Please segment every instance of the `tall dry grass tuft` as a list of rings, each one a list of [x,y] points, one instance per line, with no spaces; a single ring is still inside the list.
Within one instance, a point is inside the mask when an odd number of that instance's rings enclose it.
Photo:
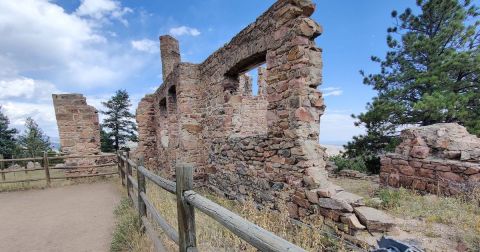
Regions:
[[[309,222],[310,226],[295,224],[288,216],[283,205],[283,210],[279,211],[275,211],[263,208],[261,210],[251,198],[242,203],[225,199],[212,194],[205,190],[197,190],[204,196],[248,220],[273,233],[309,251],[346,251],[343,242],[325,236],[319,229],[323,228],[321,219]],[[197,243],[200,251],[258,251],[246,242],[239,238],[213,219],[196,210],[196,223]],[[177,228],[177,213],[175,196],[150,183],[147,186],[147,195],[159,212],[173,227]],[[171,241],[163,233],[161,237],[164,244],[171,251],[175,251],[179,248]]]
[[[423,195],[417,192],[403,188],[397,189],[380,189],[377,194],[383,203],[383,208],[389,212],[399,217],[424,220],[427,224],[436,223],[444,224],[456,230],[457,234],[456,240],[463,242],[470,251],[480,251],[480,209],[479,205],[480,199],[480,192],[479,188],[475,188],[470,194],[451,197],[445,197],[437,195]]]
[[[148,252],[152,251],[151,243],[145,235],[139,231],[140,221],[138,213],[134,207],[132,201],[126,197],[124,197],[114,211],[115,219],[115,228],[112,237],[110,248],[110,252],[122,252],[126,251],[137,252]]]

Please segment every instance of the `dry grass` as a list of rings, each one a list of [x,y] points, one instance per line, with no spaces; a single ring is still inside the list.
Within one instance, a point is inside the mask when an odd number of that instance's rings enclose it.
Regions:
[[[110,251],[115,252],[129,251],[136,252],[144,252],[151,251],[151,244],[147,239],[139,230],[140,224],[140,220],[137,211],[133,208],[131,200],[126,197],[124,197],[114,211],[115,217],[115,228],[112,236],[112,240],[110,248]]]
[[[428,229],[428,226],[434,224],[443,224],[456,231],[456,237],[450,237],[455,240],[463,242],[471,251],[480,251],[480,208],[478,204],[479,199],[478,195],[472,195],[468,197],[461,196],[457,197],[445,197],[434,195],[422,195],[414,191],[401,188],[397,190],[393,189],[381,189],[376,193],[383,201],[383,207],[392,214],[398,217],[408,219],[416,219],[424,221],[426,225],[425,235],[430,236],[435,235],[432,229]]]
[[[343,240],[336,238],[330,238],[320,231],[322,227],[322,220],[318,219],[317,223],[311,223],[312,227],[298,225],[293,223],[291,219],[284,213],[265,209],[259,210],[253,200],[249,200],[242,204],[238,202],[225,199],[212,194],[205,190],[198,190],[201,194],[252,222],[299,246],[304,248],[309,251],[347,251]],[[197,244],[200,251],[258,251],[246,242],[239,238],[213,219],[196,210],[196,224]],[[169,223],[172,227],[177,228],[177,212],[175,196],[161,189],[150,182],[147,182],[147,195],[158,211]],[[144,236],[136,236],[136,230],[131,230],[132,234],[128,243],[135,245],[123,250],[114,250],[117,251],[124,251],[147,252],[153,251],[152,243]],[[162,232],[161,228],[157,227],[157,230],[164,245],[170,251],[177,251],[179,247]]]
[[[470,195],[454,197],[446,197],[428,194],[423,195],[418,192],[402,188],[398,189],[388,188],[378,188],[378,185],[366,180],[360,180],[345,178],[331,179],[335,183],[343,187],[348,191],[358,194],[364,197],[367,205],[385,210],[393,216],[408,220],[415,220],[421,225],[413,227],[414,231],[419,232],[426,237],[433,238],[439,238],[440,234],[447,232],[453,234],[441,236],[442,239],[450,239],[451,243],[462,242],[468,249],[468,251],[480,251],[480,189],[474,190]],[[380,205],[371,204],[371,198],[378,197],[383,201]],[[412,227],[401,227],[403,228],[412,230]]]
[[[295,225],[285,212],[287,211],[278,212],[265,209],[259,210],[253,200],[248,200],[243,204],[216,196],[202,189],[201,194],[252,222],[299,246],[311,251],[345,251],[342,241],[336,241],[326,237],[318,230],[322,228],[320,218],[317,223],[310,223],[314,228]],[[213,219],[196,210],[196,222],[197,242],[200,251],[258,251],[247,243],[239,238]],[[177,213],[175,196],[151,184],[147,185],[147,193],[149,197],[162,216],[164,216],[173,227],[177,227]],[[172,251],[176,251],[177,246],[164,235],[162,235],[164,244]]]

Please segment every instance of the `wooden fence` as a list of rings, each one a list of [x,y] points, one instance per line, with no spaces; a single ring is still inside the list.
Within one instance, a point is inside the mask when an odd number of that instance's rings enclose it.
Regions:
[[[55,166],[50,166],[50,161],[55,160],[60,160],[76,158],[90,158],[111,157],[115,157],[117,154],[97,155],[63,155],[49,157],[45,151],[43,157],[26,158],[8,159],[3,159],[3,155],[0,154],[0,173],[2,177],[0,184],[30,182],[40,181],[45,180],[48,187],[50,185],[52,180],[66,179],[70,179],[101,176],[114,175],[119,173],[116,171],[92,174],[88,174],[69,176],[51,176],[50,173],[51,170],[73,170],[93,168],[108,167],[112,167],[117,166],[117,163],[112,163],[96,165],[82,166],[63,166],[59,167]],[[23,172],[27,174],[32,171],[38,171],[42,169],[45,173],[45,176],[42,178],[33,178],[18,180],[6,180],[5,174],[12,173]],[[37,168],[29,169],[28,170],[26,166],[25,169],[5,169],[6,164],[10,163],[21,162],[27,162],[30,161],[34,162],[37,161],[42,161],[42,168]]]
[[[146,232],[154,244],[156,251],[166,251],[159,237],[156,233],[147,217],[147,213],[162,229],[169,238],[179,245],[179,252],[197,251],[195,225],[195,209],[199,210],[215,220],[235,234],[253,246],[261,251],[306,251],[301,248],[269,232],[202,196],[193,190],[193,167],[189,165],[183,165],[181,164],[176,166],[176,182],[170,181],[157,175],[146,169],[143,165],[143,159],[139,160],[138,164],[130,159],[128,153],[118,152],[118,171],[121,178],[122,185],[127,186],[127,194],[132,200],[137,201],[135,205],[139,212],[139,216],[143,223],[142,230]],[[158,212],[146,195],[146,179],[148,179],[156,185],[169,192],[176,195],[178,219],[178,231],[167,222]],[[132,175],[132,169],[136,169],[137,181]],[[132,195],[134,192],[134,188],[137,192],[136,196]]]

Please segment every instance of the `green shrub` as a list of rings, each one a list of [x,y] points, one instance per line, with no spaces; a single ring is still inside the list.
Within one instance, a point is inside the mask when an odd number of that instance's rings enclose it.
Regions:
[[[360,157],[354,158],[346,158],[340,155],[336,155],[336,156],[329,157],[331,161],[334,162],[337,167],[337,172],[346,169],[354,170],[362,172],[367,172],[367,169],[365,161],[361,158]]]
[[[383,189],[379,189],[377,193],[378,197],[382,200],[382,207],[386,209],[391,209],[399,206],[401,201],[402,195],[402,189],[398,190]]]

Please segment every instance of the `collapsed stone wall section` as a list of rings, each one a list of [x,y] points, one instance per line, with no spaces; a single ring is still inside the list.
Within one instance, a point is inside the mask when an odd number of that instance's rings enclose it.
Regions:
[[[471,192],[473,190],[480,187],[480,139],[473,135],[469,134],[464,127],[454,123],[444,123],[427,126],[414,128],[404,130],[401,134],[402,142],[396,149],[395,153],[389,153],[381,158],[381,163],[380,180],[382,184],[394,187],[402,187],[414,189],[419,191],[437,194],[452,195]]]

